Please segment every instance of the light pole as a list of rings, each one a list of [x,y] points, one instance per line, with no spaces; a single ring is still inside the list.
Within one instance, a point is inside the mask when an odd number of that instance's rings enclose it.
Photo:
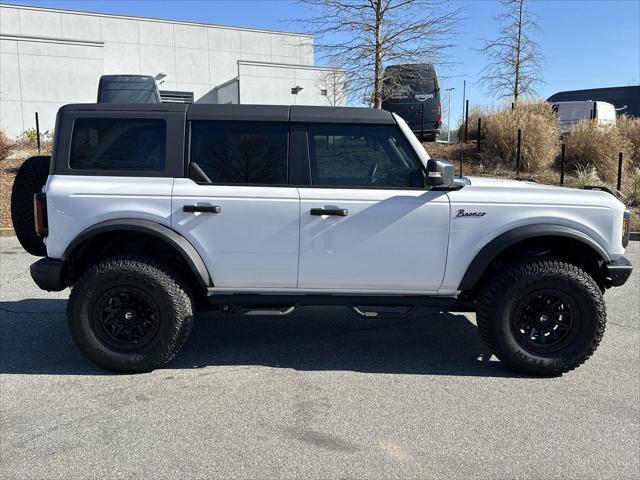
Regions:
[[[454,87],[446,89],[447,93],[448,91],[448,114],[447,127],[448,131],[447,142],[450,143],[450,124],[451,104],[451,91],[455,89],[455,87]]]

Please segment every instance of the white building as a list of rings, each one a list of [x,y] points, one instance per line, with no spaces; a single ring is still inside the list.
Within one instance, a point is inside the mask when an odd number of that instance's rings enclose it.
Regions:
[[[167,97],[190,98],[199,103],[293,104],[326,105],[332,102],[327,96],[327,69],[314,66],[313,36],[306,34],[178,21],[5,4],[0,4],[0,127],[12,137],[35,126],[35,111],[39,114],[41,130],[52,130],[57,109],[65,103],[96,102],[98,79],[102,74],[167,74],[159,88]]]

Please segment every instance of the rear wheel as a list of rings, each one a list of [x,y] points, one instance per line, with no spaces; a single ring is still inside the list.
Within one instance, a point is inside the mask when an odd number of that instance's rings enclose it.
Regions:
[[[128,257],[120,257],[108,259],[89,269],[76,283],[70,296],[67,309],[69,325],[72,337],[82,352],[97,365],[108,370],[123,372],[145,372],[163,366],[174,357],[186,340],[191,329],[193,313],[193,303],[187,289],[173,273],[151,259]]]
[[[496,356],[508,366],[516,371],[537,375],[558,375],[572,370],[588,359],[598,346],[604,333],[606,321],[606,313],[602,294],[596,282],[585,272],[572,264],[549,258],[543,258],[524,261],[510,265],[495,277],[483,295],[477,314],[478,328],[483,339]]]
[[[13,183],[11,198],[11,212],[13,227],[20,244],[30,254],[36,256],[46,256],[46,247],[42,239],[35,233],[34,220],[33,195],[41,192],[48,178],[51,156],[35,156],[27,159],[19,168]]]

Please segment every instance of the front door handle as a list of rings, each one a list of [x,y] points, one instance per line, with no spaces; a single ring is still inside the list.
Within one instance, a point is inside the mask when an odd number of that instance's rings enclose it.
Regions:
[[[328,215],[339,216],[348,216],[348,210],[339,208],[313,208],[309,211],[311,215],[320,216]]]
[[[221,213],[221,206],[199,205],[183,205],[183,211],[189,213],[201,212],[212,213]]]

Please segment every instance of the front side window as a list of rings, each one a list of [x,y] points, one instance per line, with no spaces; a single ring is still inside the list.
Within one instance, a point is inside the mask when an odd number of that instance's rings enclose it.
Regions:
[[[166,133],[166,124],[164,120],[152,119],[81,118],[77,118],[74,123],[69,165],[72,169],[87,170],[144,171],[163,171],[165,167]]]
[[[191,128],[191,162],[196,163],[214,184],[287,184],[288,125],[284,124],[254,123],[212,122],[193,122]]]
[[[392,187],[399,188],[411,186],[411,173],[419,167],[414,153],[404,137],[394,126],[311,125],[308,130],[312,184],[320,186],[371,187]]]

